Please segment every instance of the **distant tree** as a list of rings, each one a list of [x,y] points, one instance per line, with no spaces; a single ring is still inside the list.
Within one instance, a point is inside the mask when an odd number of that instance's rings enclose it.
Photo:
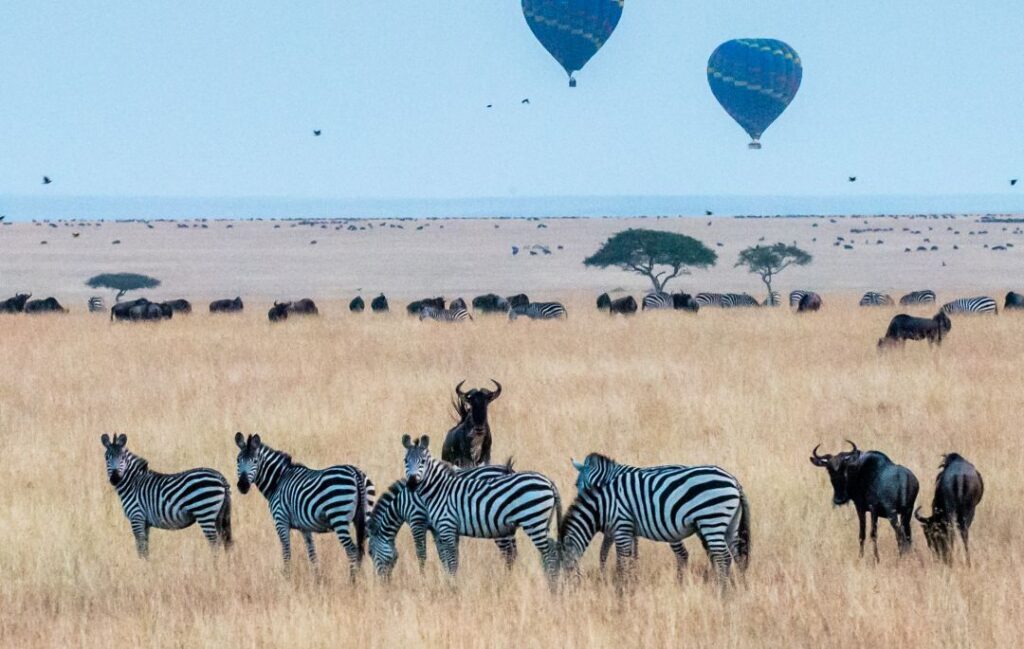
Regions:
[[[118,302],[128,291],[135,290],[155,288],[161,285],[161,280],[145,275],[132,273],[107,273],[94,276],[86,280],[86,285],[92,288],[105,288],[117,291],[115,301]]]
[[[655,292],[662,292],[670,280],[683,274],[689,274],[691,268],[706,268],[715,264],[717,260],[717,254],[695,238],[671,232],[640,229],[629,229],[618,233],[605,242],[597,252],[584,260],[586,266],[605,268],[613,266],[645,276],[651,281]]]
[[[762,246],[758,245],[747,248],[740,252],[738,260],[734,267],[744,266],[752,273],[758,274],[766,286],[770,300],[772,296],[772,284],[774,277],[791,265],[805,266],[812,261],[812,256],[795,245],[790,245],[779,242],[769,246]]]

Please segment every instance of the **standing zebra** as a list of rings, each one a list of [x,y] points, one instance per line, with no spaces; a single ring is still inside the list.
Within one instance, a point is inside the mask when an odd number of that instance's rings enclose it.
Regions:
[[[993,298],[985,296],[977,296],[979,297],[963,298],[957,299],[947,303],[942,306],[941,311],[947,314],[998,314],[996,301]]]
[[[877,292],[866,292],[862,297],[858,305],[862,307],[879,306],[894,306],[894,300],[890,295]]]
[[[105,450],[106,467],[109,481],[119,495],[125,515],[130,523],[140,558],[148,558],[149,528],[174,530],[186,528],[197,522],[208,542],[214,547],[222,544],[227,550],[232,543],[230,515],[231,507],[229,486],[223,475],[213,469],[199,468],[175,474],[162,474],[149,470],[147,460],[133,454],[126,448],[127,438],[125,434],[116,435],[112,441],[106,433],[100,438]]]
[[[375,504],[367,526],[369,544],[368,549],[378,576],[389,578],[398,559],[395,539],[403,524],[408,523],[413,537],[417,559],[422,574],[426,561],[426,537],[428,529],[433,531],[429,524],[426,506],[418,494],[408,488],[404,479],[393,483]],[[489,465],[459,471],[457,475],[463,478],[484,479],[505,476],[513,473],[512,464],[510,459],[506,465]],[[515,536],[494,539],[508,569],[512,567],[517,557],[517,549]]]
[[[472,321],[473,319],[465,307],[456,307],[445,309],[440,309],[430,306],[424,306],[419,313],[419,317],[420,321],[428,319],[440,322],[457,322]]]
[[[104,301],[102,297],[98,296],[94,296],[89,298],[88,303],[88,309],[90,313],[101,312],[106,312]]]
[[[532,320],[549,320],[554,319],[567,318],[567,312],[564,306],[558,302],[535,302],[522,306],[512,307],[509,312],[509,318],[512,322],[520,316],[524,316]]]
[[[642,300],[642,310],[655,309],[674,309],[674,303],[672,295],[665,292],[652,293],[645,294]]]
[[[702,292],[695,295],[695,300],[700,307],[706,307],[711,306],[720,307],[724,307],[727,298],[726,294]]]
[[[901,297],[899,303],[904,306],[908,305],[931,304],[936,302],[936,295],[934,291],[925,289],[927,290],[914,291]]]
[[[722,308],[728,308],[752,306],[759,306],[756,300],[752,297],[746,294],[742,294],[730,293],[726,294],[700,292],[695,298],[698,305],[702,307],[711,306]]]
[[[727,296],[728,307],[732,308],[737,307],[756,307],[760,306],[756,299],[745,293],[742,294],[730,293]]]
[[[769,293],[764,302],[762,302],[762,306],[773,307],[777,307],[781,305],[781,295],[779,291],[774,290]]]
[[[637,536],[661,542],[678,542],[695,533],[699,536],[723,585],[728,576],[733,558],[743,567],[749,559],[749,504],[736,479],[720,468],[712,466],[655,467],[622,475],[601,486],[582,491],[568,509],[559,533],[562,550],[563,567],[571,571],[578,571],[578,562],[597,531],[613,535],[618,559],[617,568],[620,578],[629,563],[636,558]]]
[[[789,303],[791,308],[798,308],[801,302],[806,296],[815,294],[811,291],[803,290],[793,290],[789,295]]]
[[[282,547],[283,558],[287,571],[291,558],[290,530],[297,529],[302,533],[310,562],[315,566],[318,562],[312,533],[335,532],[350,561],[350,573],[354,578],[364,553],[366,521],[373,507],[374,486],[361,470],[347,464],[316,470],[293,462],[290,455],[263,444],[258,434],[246,437],[239,431],[234,440],[240,451],[237,458],[238,488],[245,495],[254,484],[267,500]],[[354,526],[356,538],[354,543],[348,527]]]
[[[558,567],[557,544],[548,536],[552,517],[561,525],[561,506],[558,491],[554,483],[540,473],[524,472],[485,480],[460,477],[453,467],[432,457],[428,449],[430,437],[424,436],[413,441],[406,434],[401,440],[406,449],[405,468],[408,487],[420,497],[426,505],[429,525],[434,530],[438,553],[448,573],[454,575],[458,568],[460,536],[496,539],[513,536],[517,527],[523,529],[539,552],[550,583],[554,588]]]

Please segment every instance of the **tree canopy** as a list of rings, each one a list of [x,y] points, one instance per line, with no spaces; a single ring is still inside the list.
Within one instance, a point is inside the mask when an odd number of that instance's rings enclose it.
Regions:
[[[791,265],[803,266],[809,264],[813,258],[810,254],[796,246],[779,242],[769,246],[762,246],[758,245],[747,248],[740,252],[738,260],[734,267],[744,266],[752,273],[758,274],[767,287],[770,298],[772,291],[772,282],[775,276]]]
[[[700,241],[688,236],[671,232],[642,229],[629,229],[616,234],[606,241],[597,252],[584,260],[584,265],[598,268],[616,267],[645,276],[650,279],[656,292],[662,292],[668,281],[683,274],[689,274],[691,268],[706,268],[716,263],[717,255]]]
[[[93,276],[86,281],[86,285],[92,288],[106,288],[118,291],[116,298],[118,301],[127,291],[160,287],[161,280],[146,275],[133,273],[106,273]]]

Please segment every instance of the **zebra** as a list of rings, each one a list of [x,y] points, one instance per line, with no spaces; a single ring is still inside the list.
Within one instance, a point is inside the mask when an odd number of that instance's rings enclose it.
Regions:
[[[103,298],[99,296],[94,296],[89,298],[88,303],[88,309],[90,313],[101,312],[105,312],[106,310]]]
[[[998,314],[996,302],[993,298],[985,296],[977,296],[979,297],[963,298],[957,299],[947,303],[942,306],[941,311],[947,314]]]
[[[862,307],[877,306],[893,306],[894,302],[893,298],[887,294],[876,292],[866,292],[861,299],[858,305]]]
[[[728,308],[743,307],[756,307],[760,306],[756,299],[745,293],[742,294],[731,293],[726,294],[727,304],[723,305]]]
[[[748,294],[742,294],[730,293],[726,294],[716,293],[699,293],[696,297],[697,304],[703,307],[708,306],[713,306],[723,308],[728,308],[754,306],[759,306],[756,300]]]
[[[781,295],[779,291],[772,290],[767,296],[763,303],[762,301],[762,306],[771,307],[777,307],[781,305]]]
[[[727,300],[726,294],[701,292],[695,296],[696,303],[701,307],[713,306],[718,307],[725,307],[725,303]]]
[[[569,508],[559,531],[563,566],[567,571],[578,573],[578,562],[595,534],[599,531],[613,535],[618,559],[617,572],[621,579],[628,562],[636,559],[637,536],[657,541],[678,542],[695,533],[700,537],[722,584],[727,580],[733,559],[743,570],[749,559],[749,535],[750,523],[749,504],[743,491],[733,476],[716,466],[665,466],[624,474],[605,484],[581,491]]]
[[[806,290],[793,290],[789,295],[789,303],[791,308],[797,308],[804,297],[813,292]]]
[[[224,476],[213,469],[198,468],[174,474],[163,474],[150,470],[145,459],[134,454],[126,448],[127,438],[126,434],[117,434],[112,441],[108,434],[103,434],[100,439],[104,447],[108,478],[120,498],[124,513],[130,524],[139,558],[148,559],[150,528],[174,530],[183,529],[197,522],[211,547],[223,546],[226,551],[232,543],[230,514],[231,510],[230,487]]]
[[[509,317],[510,321],[514,321],[521,315],[533,320],[550,320],[554,319],[567,318],[567,312],[564,306],[558,302],[532,302],[524,306],[520,306],[512,307],[509,311]]]
[[[318,562],[312,533],[335,532],[350,561],[350,575],[354,578],[364,553],[366,522],[373,508],[374,485],[360,469],[349,465],[332,466],[318,471],[293,462],[290,455],[263,444],[258,434],[245,436],[239,431],[235,436],[235,442],[240,450],[237,459],[238,489],[245,495],[254,484],[267,499],[281,545],[285,569],[289,569],[291,558],[290,530],[297,529],[302,533],[310,562],[316,567]],[[354,528],[356,538],[353,542],[349,528],[350,523]]]
[[[404,480],[398,480],[391,485],[375,504],[367,525],[368,549],[377,574],[386,579],[390,577],[398,558],[395,539],[403,524],[408,524],[414,540],[415,550],[421,573],[424,571],[427,557],[426,542],[427,531],[431,530],[428,520],[427,509],[421,497],[409,488]],[[482,479],[505,476],[513,473],[511,458],[506,465],[488,465],[458,471],[457,475],[463,478]],[[515,536],[494,539],[508,569],[512,567],[517,557],[517,548]]]
[[[474,320],[465,307],[459,307],[444,309],[439,309],[429,306],[425,306],[420,310],[419,317],[420,321],[428,319],[440,322],[463,322],[469,320]]]
[[[554,589],[558,568],[558,545],[548,536],[552,517],[561,526],[561,506],[559,493],[553,482],[539,473],[525,472],[485,480],[460,477],[452,466],[433,458],[429,451],[429,437],[425,435],[413,441],[405,434],[401,440],[406,450],[405,469],[408,488],[422,498],[427,509],[428,523],[434,531],[439,556],[448,573],[454,575],[458,568],[460,536],[497,539],[514,535],[516,527],[524,530],[540,554],[550,585]]]
[[[642,300],[642,310],[655,309],[674,309],[674,301],[671,294],[664,292],[652,293],[645,294]]]
[[[908,305],[931,304],[936,302],[936,295],[934,291],[925,289],[927,290],[914,291],[901,297],[899,301],[900,305]]]

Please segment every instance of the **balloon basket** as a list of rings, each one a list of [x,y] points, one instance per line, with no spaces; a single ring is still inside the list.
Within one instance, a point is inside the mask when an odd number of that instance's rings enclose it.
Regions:
[[[750,142],[748,145],[748,149],[753,150],[759,150],[763,147],[762,146],[760,142],[755,140],[755,141]]]
[[[577,86],[577,82],[574,77],[570,77],[569,82],[569,86],[570,88],[574,88]]]

